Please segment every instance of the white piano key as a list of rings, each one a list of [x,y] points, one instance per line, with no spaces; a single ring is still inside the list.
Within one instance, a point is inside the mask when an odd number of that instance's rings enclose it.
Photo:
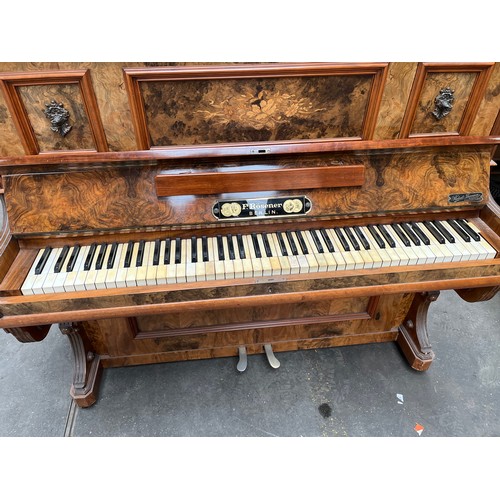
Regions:
[[[32,289],[33,294],[41,294],[45,293],[43,287],[45,281],[48,275],[53,268],[56,259],[56,255],[59,253],[56,251],[61,249],[53,249],[49,256],[47,260],[44,268],[41,274],[37,275],[34,281]]]
[[[463,260],[463,255],[470,253],[472,253],[473,260],[480,260],[485,258],[480,250],[475,245],[466,243],[445,220],[440,221],[445,229],[454,237],[455,241],[454,243],[451,243],[446,240],[446,245],[454,255],[452,261],[457,262]]]
[[[126,244],[119,244],[116,251],[115,259],[113,265],[110,269],[107,269],[106,277],[105,282],[105,288],[117,288],[117,277],[121,262],[122,258],[122,254],[126,253]],[[123,260],[125,256],[123,254]],[[106,262],[106,268],[107,266],[107,260]]]
[[[158,267],[156,272],[156,276],[155,278],[158,285],[167,283],[167,266],[164,262],[165,251],[166,245],[166,239],[162,239],[160,245],[160,255]]]
[[[415,223],[420,229],[427,237],[429,239],[430,243],[429,247],[435,256],[435,263],[448,262],[452,262],[453,254],[447,249],[445,244],[441,244],[434,236],[425,226],[423,223]]]
[[[178,242],[175,238],[170,238],[170,257],[166,267],[166,278],[167,284],[172,284],[176,283],[176,272],[175,255]],[[180,240],[179,243],[180,246]]]
[[[287,237],[285,233],[281,233],[281,236],[286,249],[288,255],[286,257],[289,263],[290,271],[291,274],[298,274],[300,271],[300,266],[297,257],[293,254]]]
[[[39,276],[35,274],[35,270],[39,261],[43,254],[45,249],[43,248],[38,251],[38,252],[36,257],[28,273],[26,278],[21,287],[21,293],[24,295],[32,295],[34,294],[33,290],[33,286],[37,276]]]
[[[151,241],[149,252],[148,259],[146,263],[146,285],[153,286],[157,284],[157,275],[159,267],[162,262],[161,255],[161,242],[159,239],[159,251],[158,258],[159,256],[158,264],[154,265],[153,263],[156,245],[156,241]]]
[[[367,236],[368,229],[362,226],[358,226],[359,231],[362,233],[370,247],[367,251],[362,246],[361,256],[362,254],[363,260],[371,261],[371,267],[368,263],[369,268],[378,268],[382,267],[383,260],[381,256],[373,246],[370,241],[370,240]]]
[[[197,261],[195,264],[195,273],[196,281],[204,281],[207,279],[206,272],[206,264],[203,260],[203,246],[202,237],[196,239],[197,253]]]
[[[58,273],[55,273],[54,268],[59,257],[59,256],[63,250],[61,246],[60,248],[54,248],[51,254],[52,256],[54,253],[54,259],[51,265],[47,270],[46,276],[44,282],[43,280],[42,289],[44,294],[55,293],[53,288],[54,282],[58,275]]]
[[[345,251],[338,237],[334,230],[329,228],[325,230],[330,239],[336,251],[332,254],[337,261],[338,266],[337,267],[338,270],[344,269],[345,270],[354,270],[356,263],[349,251]],[[339,263],[339,256],[345,264]]]
[[[70,247],[61,265],[61,271],[57,275],[54,281],[53,288],[55,293],[61,293],[65,292],[64,283],[67,277],[68,273],[66,270],[69,261],[74,247]]]
[[[107,266],[107,262],[112,248],[112,244],[108,244],[105,251],[104,258],[101,269],[97,271],[94,282],[97,289],[106,289],[106,279],[108,271]]]
[[[306,256],[302,254],[300,245],[298,241],[297,237],[294,231],[292,231],[288,234],[290,234],[293,242],[294,242],[296,249],[298,253],[299,254],[295,255],[299,265],[299,273],[308,273],[310,268],[309,267],[309,262],[306,257]]]
[[[323,247],[324,251],[323,256],[325,260],[327,268],[326,271],[334,271],[338,269],[338,263],[334,256],[335,251],[333,253],[328,250],[328,246],[323,236],[320,231],[316,231],[319,240]],[[333,246],[333,241],[332,244]],[[345,266],[345,261],[344,264]]]
[[[390,224],[384,226],[395,242],[396,245],[395,250],[397,251],[400,258],[400,265],[416,265],[418,261],[418,257],[411,247],[405,245],[398,235],[395,230]]]
[[[208,238],[209,242],[212,246],[212,251],[215,273],[215,280],[225,279],[225,272],[224,261],[219,260],[219,256],[217,239],[216,237]]]
[[[373,252],[374,249],[379,256],[379,260],[378,258],[376,262],[380,262],[381,266],[386,266],[390,265],[390,259],[388,255],[384,250],[379,248],[370,232],[367,228],[366,231],[363,231],[367,240],[370,245],[370,250]],[[340,248],[340,252],[344,258],[348,255],[353,259],[352,254],[352,245],[350,245],[351,251],[348,252],[344,251],[343,247],[334,230],[330,232],[336,239],[337,244],[335,248]],[[353,267],[346,267],[346,269],[353,269]],[[354,264],[357,262],[354,260]]]
[[[236,278],[243,278],[244,276],[244,266],[242,261],[240,258],[237,241],[237,237],[234,235],[231,236],[234,250],[235,258],[233,262],[235,277]]]
[[[125,283],[126,287],[133,287],[137,286],[136,278],[137,274],[137,256],[139,248],[140,243],[136,241],[133,246],[132,257],[130,262],[130,266],[127,270],[126,274]]]
[[[259,247],[261,252],[261,256],[260,260],[263,272],[263,276],[268,276],[272,275],[272,267],[270,259],[266,255],[264,243],[261,234],[257,234],[257,239]]]
[[[323,253],[320,253],[317,247],[311,234],[309,230],[305,230],[301,232],[306,245],[310,254],[313,255],[316,261],[317,268],[317,272],[323,272],[327,271],[328,267],[328,263]],[[310,271],[313,271],[312,267]]]
[[[127,286],[126,279],[127,281],[127,275],[129,268],[125,267],[125,261],[128,249],[129,242],[122,244],[122,250],[120,256],[119,264],[116,272],[115,281],[115,287],[109,282],[107,288],[121,288]],[[132,259],[130,262],[132,263]]]
[[[496,257],[497,252],[495,248],[491,245],[488,242],[481,233],[481,231],[471,222],[470,221],[466,221],[469,225],[475,232],[479,234],[480,238],[479,242],[474,241],[471,237],[471,240],[475,242],[473,243],[480,244],[483,249],[487,252],[487,259],[491,259]]]

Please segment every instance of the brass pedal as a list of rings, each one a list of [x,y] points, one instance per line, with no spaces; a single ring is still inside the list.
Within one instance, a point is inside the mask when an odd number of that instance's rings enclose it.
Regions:
[[[272,368],[276,369],[280,367],[280,363],[278,359],[275,357],[274,353],[270,344],[265,344],[264,347],[266,356],[269,363]]]
[[[238,347],[239,353],[239,359],[236,369],[240,372],[244,372],[247,368],[247,364],[248,364],[247,360],[247,356],[246,347],[242,346]]]

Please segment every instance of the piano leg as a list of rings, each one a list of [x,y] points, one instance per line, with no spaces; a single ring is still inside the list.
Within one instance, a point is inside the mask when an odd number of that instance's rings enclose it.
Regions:
[[[74,367],[73,382],[70,390],[70,394],[77,405],[81,407],[88,407],[95,403],[97,399],[100,380],[102,373],[102,365],[100,356],[91,351],[88,342],[82,334],[78,323],[67,322],[59,324],[60,331],[68,337],[72,348],[75,363]]]
[[[426,371],[435,357],[431,347],[427,330],[427,314],[430,303],[436,301],[439,295],[439,291],[419,293],[415,294],[412,304],[405,318],[399,328],[397,342],[403,352],[411,367],[419,371]]]

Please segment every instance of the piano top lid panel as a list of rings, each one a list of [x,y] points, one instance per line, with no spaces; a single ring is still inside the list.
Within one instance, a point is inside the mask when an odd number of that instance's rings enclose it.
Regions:
[[[387,71],[387,64],[310,64],[246,65],[172,68],[124,69],[139,150],[176,146],[218,144],[256,143],[326,139],[372,139]]]
[[[216,227],[230,222],[219,222],[212,213],[213,206],[220,201],[281,197],[306,197],[313,203],[305,218],[339,217],[397,212],[433,211],[474,207],[478,208],[486,203],[489,186],[489,171],[490,155],[489,146],[466,148],[428,148],[416,154],[411,151],[337,153],[271,160],[267,166],[269,174],[275,176],[276,170],[289,171],[294,169],[306,175],[308,169],[360,165],[364,167],[362,179],[351,186],[326,187],[268,192],[257,191],[233,193],[158,197],[155,184],[156,176],[175,172],[172,168],[166,171],[159,165],[142,166],[142,168],[109,166],[90,170],[50,173],[4,175],[5,199],[11,232],[16,235],[26,235],[128,230],[140,230],[196,226],[201,227]],[[193,165],[194,172],[249,172],[266,170],[266,163],[260,158],[252,165],[240,161]],[[186,173],[186,165],[177,171]],[[475,193],[482,193],[480,200]]]

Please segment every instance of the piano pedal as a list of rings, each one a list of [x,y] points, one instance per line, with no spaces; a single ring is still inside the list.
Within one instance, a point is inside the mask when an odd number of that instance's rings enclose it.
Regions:
[[[242,346],[238,347],[239,353],[239,359],[236,369],[240,372],[244,372],[247,368],[248,363],[247,360],[247,356],[246,347]]]
[[[266,356],[269,363],[272,368],[276,369],[280,367],[280,363],[278,359],[275,357],[274,353],[270,344],[265,344],[264,347]]]

